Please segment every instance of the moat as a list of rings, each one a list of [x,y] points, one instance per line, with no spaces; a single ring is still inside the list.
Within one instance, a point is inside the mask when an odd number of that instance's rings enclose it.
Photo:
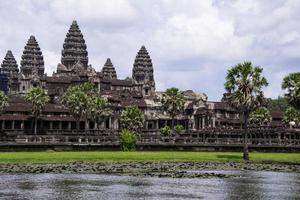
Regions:
[[[226,178],[173,178],[141,177],[106,175],[82,174],[0,174],[0,199],[296,199],[300,198],[300,173],[242,171],[238,170],[236,171],[214,171],[214,173],[220,173],[233,176]]]

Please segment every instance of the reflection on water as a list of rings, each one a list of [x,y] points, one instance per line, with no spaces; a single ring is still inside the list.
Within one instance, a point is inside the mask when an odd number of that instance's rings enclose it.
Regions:
[[[0,175],[0,199],[70,199],[74,200],[79,199],[103,199],[107,200],[114,199],[300,199],[300,174],[294,173],[262,172],[246,171],[216,171],[220,173],[239,175],[233,178],[185,179],[161,178],[141,177],[119,176],[84,174],[22,174],[14,175],[8,174],[4,175]]]

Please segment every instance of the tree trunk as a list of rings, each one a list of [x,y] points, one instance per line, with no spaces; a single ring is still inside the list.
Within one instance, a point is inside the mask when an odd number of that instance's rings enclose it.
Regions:
[[[244,139],[243,143],[244,141],[243,152],[243,157],[244,161],[248,161],[249,160],[249,156],[248,141],[248,125],[249,113],[247,110],[244,114],[244,136],[243,141]]]
[[[172,119],[172,129],[174,129],[175,120],[173,116]]]
[[[35,118],[34,127],[34,135],[37,135],[37,116],[33,117]]]

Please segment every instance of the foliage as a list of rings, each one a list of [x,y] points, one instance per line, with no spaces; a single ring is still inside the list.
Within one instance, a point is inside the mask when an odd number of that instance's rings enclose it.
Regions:
[[[34,116],[35,120],[34,127],[34,134],[38,133],[37,132],[37,118],[41,113],[46,105],[49,101],[49,97],[47,93],[43,88],[39,87],[35,87],[31,89],[30,89],[25,96],[25,100],[31,103],[32,105],[32,112]]]
[[[245,62],[237,65],[229,70],[228,71],[226,78],[225,88],[228,94],[225,100],[233,107],[239,110],[244,113],[248,113],[256,108],[260,107],[264,100],[262,88],[269,85],[265,77],[262,76],[263,69],[259,67],[253,67],[251,62]]]
[[[168,126],[164,126],[164,127],[160,129],[160,133],[164,136],[169,136],[171,133],[171,128]]]
[[[295,123],[299,123],[300,121],[300,112],[294,108],[293,107],[289,107],[284,113],[283,122],[286,124],[290,124],[288,123],[294,121]]]
[[[288,90],[287,91],[287,93],[285,94],[290,105],[294,107],[299,110],[300,110],[300,72],[298,73],[292,73],[287,76],[283,79],[282,85],[282,89]]]
[[[43,88],[39,87],[35,87],[31,89],[30,89],[25,96],[25,100],[31,103],[32,105],[32,112],[34,116],[38,116],[42,111],[47,103],[49,102],[49,97],[47,93]]]
[[[266,106],[267,109],[271,112],[277,111],[284,112],[289,106],[287,99],[287,98],[279,96],[277,99],[273,99],[269,98],[265,101],[267,101]]]
[[[135,151],[136,149],[136,143],[137,139],[135,133],[126,129],[123,129],[120,136],[122,150],[125,151]]]
[[[174,127],[174,131],[179,134],[180,133],[184,130],[184,127],[181,125],[177,125]]]
[[[262,125],[268,125],[272,120],[272,118],[270,112],[267,108],[261,107],[250,113],[250,123],[252,124],[261,126]]]
[[[63,103],[69,110],[73,115],[73,116],[79,120],[80,118],[84,118],[86,122],[86,127],[88,123],[88,120],[91,120],[99,122],[103,121],[105,117],[110,115],[110,111],[109,106],[106,100],[100,97],[98,93],[94,84],[88,82],[83,84],[75,86],[68,88],[63,97]],[[79,128],[78,125],[79,125],[77,122],[77,128]]]
[[[179,88],[170,88],[166,90],[166,91],[163,95],[161,101],[163,110],[164,110],[171,116],[172,120],[172,127],[174,127],[174,118],[178,115],[184,111],[184,106],[185,102],[184,95],[177,89]]]
[[[140,109],[136,106],[129,106],[124,110],[122,111],[120,119],[121,125],[123,129],[125,129],[136,132],[142,128],[144,127],[144,115]]]
[[[245,62],[237,65],[233,68],[229,69],[226,77],[226,81],[224,85],[226,90],[228,94],[226,95],[225,100],[230,105],[243,113],[245,122],[244,125],[245,129],[244,138],[244,159],[249,161],[247,138],[248,137],[247,132],[248,120],[250,112],[261,106],[264,102],[263,87],[268,85],[266,78],[262,76],[263,69],[259,67],[253,67],[251,62]]]
[[[3,91],[0,91],[0,111],[1,113],[8,104],[8,98]]]

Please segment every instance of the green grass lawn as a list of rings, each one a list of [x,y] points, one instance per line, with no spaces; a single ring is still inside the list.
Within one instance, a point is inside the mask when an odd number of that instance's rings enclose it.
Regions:
[[[164,162],[173,161],[185,161],[200,162],[204,161],[223,162],[231,161],[238,162],[242,162],[242,153],[232,152],[121,152],[117,151],[109,152],[104,152],[100,151],[98,152],[92,151],[94,152],[0,152],[0,163],[60,163],[78,161],[86,161],[107,162],[116,161],[120,162],[125,161],[166,161]],[[300,153],[250,153],[250,159],[253,161],[261,161],[268,160],[266,161],[285,162],[300,163]]]

